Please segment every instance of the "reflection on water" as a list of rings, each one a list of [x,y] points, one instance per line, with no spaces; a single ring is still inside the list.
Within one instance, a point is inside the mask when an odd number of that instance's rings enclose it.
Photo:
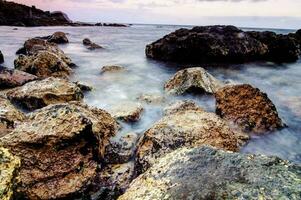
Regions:
[[[163,94],[163,83],[172,76],[182,64],[157,62],[146,58],[144,53],[145,45],[160,38],[164,35],[178,28],[173,26],[136,26],[129,28],[99,27],[53,27],[19,28],[15,30],[11,27],[0,27],[0,49],[6,58],[5,66],[12,68],[16,50],[21,47],[25,40],[31,37],[49,35],[56,31],[63,31],[69,34],[70,43],[60,46],[78,66],[71,80],[78,80],[92,85],[95,90],[86,94],[85,102],[96,107],[107,109],[114,105],[124,101],[134,101],[142,94]],[[276,65],[272,63],[255,63],[242,65],[222,66],[210,66],[201,65],[210,71],[213,75],[221,80],[252,84],[267,93],[276,106],[282,118],[289,127],[272,134],[259,137],[254,135],[251,141],[241,150],[245,152],[259,153],[278,156],[296,162],[301,163],[301,67],[301,61],[291,64]],[[144,105],[145,109],[141,121],[132,125],[122,124],[123,128],[122,133],[129,132],[143,133],[147,129],[156,121],[162,117],[162,109],[164,105]],[[177,99],[186,98],[192,99],[208,111],[214,111],[215,107],[214,97],[184,96]],[[105,65],[120,65],[127,68],[127,72],[100,75],[100,68]],[[94,51],[87,50],[82,44],[82,39],[86,37],[106,48]],[[166,103],[175,100],[175,97],[168,97]],[[287,33],[287,30],[275,30],[282,33]]]

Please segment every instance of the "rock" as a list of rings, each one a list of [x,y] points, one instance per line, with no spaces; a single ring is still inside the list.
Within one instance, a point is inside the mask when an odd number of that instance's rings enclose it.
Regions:
[[[4,57],[1,51],[0,52],[0,63],[1,65],[4,61]]]
[[[197,68],[189,68],[178,71],[169,81],[167,81],[164,87],[166,92],[169,94],[180,95],[186,93],[206,93],[211,94],[216,92],[219,88],[223,86],[223,83],[222,83],[211,75],[207,71],[200,67],[195,67]]]
[[[166,107],[164,109],[164,115],[170,115],[174,114],[178,112],[190,110],[201,111],[205,111],[197,105],[194,101],[190,100],[180,100],[175,102],[174,102],[170,104]]]
[[[0,199],[4,200],[8,200],[12,199],[14,191],[13,190],[17,181],[17,173],[19,169],[20,165],[20,161],[18,157],[12,155],[7,149],[0,147],[0,195]]]
[[[69,41],[65,33],[63,32],[56,32],[50,36],[47,41],[50,42],[52,42],[58,44],[62,44],[69,43]]]
[[[38,77],[34,75],[18,70],[14,70],[5,68],[0,68],[0,89],[4,89],[11,88],[24,85],[25,83],[39,79],[38,78]]]
[[[166,101],[165,97],[160,95],[161,94],[144,94],[140,95],[137,99],[137,100],[144,102],[148,104],[160,104],[165,102]]]
[[[43,80],[35,81],[30,82],[20,87],[15,88],[7,92],[7,97],[13,102],[20,105],[26,109],[32,110],[41,108],[51,104],[62,103],[72,101],[81,101],[83,98],[83,94],[80,88],[75,84],[63,79],[56,78],[47,78]]]
[[[90,39],[86,38],[83,40],[84,47],[85,45],[89,50],[102,49],[103,47],[97,44],[92,42]]]
[[[191,29],[185,29],[183,28],[167,35],[155,42],[146,46],[146,56],[157,60],[196,63],[215,63],[220,62],[239,63],[262,60],[282,62],[288,62],[295,61],[299,58],[297,44],[292,38],[285,35],[268,35],[267,39],[267,43],[263,41],[252,33],[243,31],[233,26],[203,26],[201,27],[195,27]],[[254,32],[259,35],[263,34],[259,32]],[[278,55],[281,57],[273,57]],[[282,48],[284,50],[280,53]]]
[[[285,126],[282,121],[279,117],[275,106],[265,93],[261,92],[258,88],[255,88],[247,84],[237,85],[227,86],[217,91],[215,95],[216,101],[216,113],[223,118],[232,121],[241,126],[244,131],[250,131],[259,134],[264,133],[269,131],[273,131],[277,129]]]
[[[300,198],[301,190],[301,174],[300,176],[301,167],[275,157],[268,157],[260,155],[249,155],[227,152],[206,146],[195,148],[181,148],[161,158],[146,172],[134,180],[125,194],[118,198],[121,200],[129,200],[133,199],[137,200],[150,199],[154,200],[169,199],[292,199],[296,200]]]
[[[122,66],[113,65],[111,66],[103,66],[101,70],[101,74],[112,72],[113,74],[113,72],[117,72],[126,71],[126,68]]]
[[[129,133],[117,139],[115,138],[111,138],[110,143],[107,147],[105,152],[105,162],[111,164],[119,164],[128,162],[132,157],[133,157],[136,146],[137,138],[138,140],[138,135],[135,133]]]
[[[21,122],[26,119],[25,118],[24,114],[15,108],[10,102],[10,101],[2,97],[0,97],[0,137],[1,137],[7,134],[13,130],[19,122]]]
[[[149,130],[147,130],[139,141],[136,156],[136,168],[138,174],[145,171],[156,162],[156,159],[172,151],[181,147],[194,147],[206,144],[214,146],[223,149],[233,151],[238,151],[240,146],[248,139],[247,135],[231,130],[227,122],[223,120],[213,113],[210,113],[199,110],[185,110],[187,111],[182,111],[171,114],[164,117],[153,125]]]
[[[127,122],[136,122],[140,120],[142,114],[144,109],[143,108],[139,103],[128,102],[124,102],[114,106],[110,109],[111,116],[112,115],[115,119]]]
[[[51,76],[54,77],[68,78],[71,73],[72,73],[72,69],[59,57],[55,54],[51,52],[45,51],[40,51],[40,52],[36,54],[31,56],[27,56],[21,55],[14,61],[15,67],[15,68],[19,70],[24,71],[37,76],[41,78],[46,78]]]
[[[82,92],[86,92],[94,90],[93,89],[93,87],[84,83],[77,81],[73,83],[75,83],[82,91]]]
[[[299,43],[301,49],[301,30],[300,28],[298,31],[297,30],[294,36],[295,38]]]
[[[0,144],[11,151],[13,155],[20,157],[22,163],[19,176],[20,182],[16,191],[21,199],[80,199],[85,195],[95,178],[99,167],[101,167],[99,162],[103,157],[105,149],[110,137],[115,134],[116,126],[115,120],[105,111],[98,109],[90,109],[88,106],[78,103],[58,104],[49,106],[32,113],[28,116],[28,120],[15,128],[13,132],[0,139]]]
[[[117,199],[120,195],[124,193],[133,179],[134,175],[134,163],[132,162],[127,162],[129,163],[121,164],[107,165],[98,175],[95,182],[94,183],[94,195],[92,192],[91,199],[98,199],[113,200]]]

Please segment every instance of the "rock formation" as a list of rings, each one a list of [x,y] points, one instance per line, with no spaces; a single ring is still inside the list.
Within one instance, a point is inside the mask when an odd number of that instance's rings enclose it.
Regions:
[[[83,45],[87,47],[87,49],[92,50],[98,49],[102,49],[103,47],[97,44],[92,42],[90,39],[86,38],[83,40]]]

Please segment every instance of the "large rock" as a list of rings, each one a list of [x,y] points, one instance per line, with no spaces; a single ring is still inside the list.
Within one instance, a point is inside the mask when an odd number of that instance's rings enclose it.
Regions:
[[[138,174],[145,171],[152,165],[155,163],[156,159],[172,151],[181,147],[193,147],[205,144],[211,145],[223,149],[233,151],[237,151],[247,138],[249,137],[239,132],[232,131],[226,121],[223,120],[213,113],[209,113],[201,110],[197,110],[193,109],[189,110],[180,111],[164,117],[156,123],[148,130],[144,134],[141,138],[138,144],[136,156],[136,166]]]
[[[190,100],[180,100],[175,102],[174,102],[170,104],[164,108],[164,115],[169,115],[174,114],[178,112],[189,110],[201,111],[205,111],[197,105],[194,101]]]
[[[109,112],[110,112],[113,117],[118,120],[120,120],[126,122],[135,122],[139,121],[144,110],[141,104],[140,103],[128,102],[120,102],[122,103],[112,106],[112,107]]]
[[[69,41],[65,33],[63,32],[56,32],[54,33],[50,36],[49,36],[47,40],[48,42],[52,42],[58,44],[62,44],[69,43]]]
[[[82,100],[83,96],[82,90],[75,84],[66,80],[57,78],[51,78],[53,77],[42,80],[30,82],[20,87],[12,89],[6,93],[7,97],[13,102],[20,105],[29,110],[38,109],[46,106],[52,104],[67,102],[72,101],[78,101]]]
[[[59,104],[49,106],[32,113],[28,116],[28,120],[17,127],[11,133],[0,139],[0,144],[11,151],[13,155],[20,156],[22,163],[20,173],[20,182],[17,189],[17,192],[20,199],[72,199],[83,197],[96,176],[98,167],[100,169],[99,161],[103,159],[105,149],[110,137],[115,134],[116,126],[115,120],[105,111],[98,109],[91,109],[84,105],[77,103]]]
[[[284,126],[284,125],[278,115],[277,110],[275,106],[265,93],[261,92],[258,88],[255,88],[247,84],[237,85],[227,86],[217,91],[215,95],[216,99],[216,113],[225,119],[233,121],[237,124],[242,127],[244,131],[249,131],[254,132],[259,134],[275,130]]]
[[[97,44],[92,42],[89,38],[85,38],[83,41],[83,45],[87,47],[87,49],[92,50],[98,49],[102,49],[103,47]]]
[[[18,157],[12,155],[7,149],[0,147],[0,199],[3,200],[11,200],[13,196],[15,184],[17,183],[17,176],[20,165],[20,161]]]
[[[4,61],[4,57],[1,51],[0,52],[0,63],[1,65]]]
[[[2,97],[0,97],[0,137],[4,136],[5,135],[14,129],[19,122],[22,122],[25,118],[24,114],[15,108],[10,102],[10,101]]]
[[[258,155],[247,155],[236,153],[227,152],[206,146],[195,148],[182,148],[171,153],[158,160],[149,170],[134,180],[124,195],[119,198],[119,200],[139,200],[150,199],[154,200],[169,199],[266,199],[290,199],[295,200],[300,199],[301,191],[301,166],[293,164],[275,157],[269,157]]]
[[[223,83],[218,80],[201,67],[197,67],[193,68],[189,68],[178,71],[171,79],[167,81],[164,87],[166,92],[170,94],[180,95],[186,93],[206,93],[210,94],[214,93],[220,88],[223,86]]]
[[[180,29],[167,35],[155,42],[146,46],[146,53],[147,57],[160,60],[167,61],[195,62],[202,63],[223,62],[238,63],[251,61],[264,60],[275,61],[279,62],[296,61],[299,55],[297,43],[290,37],[275,34],[267,37],[267,43],[266,43],[257,37],[254,37],[254,34],[249,32],[245,32],[233,26],[204,26],[202,27],[195,27],[191,29]],[[262,33],[255,32],[260,35]],[[274,56],[279,55],[279,58]]]
[[[0,66],[0,89],[4,89],[11,88],[24,85],[25,83],[39,79],[38,78],[38,77],[34,75],[18,70],[13,70],[5,68],[1,68]]]

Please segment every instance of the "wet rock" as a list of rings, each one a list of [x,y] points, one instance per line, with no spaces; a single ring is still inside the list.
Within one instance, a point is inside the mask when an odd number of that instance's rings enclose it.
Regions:
[[[144,102],[148,104],[159,104],[164,103],[166,99],[164,98],[166,97],[159,95],[161,94],[144,94],[140,95],[137,99],[137,100]]]
[[[14,191],[13,192],[16,182],[17,184],[17,173],[19,169],[20,165],[20,161],[18,157],[12,155],[7,149],[0,147],[0,195],[0,199],[3,200],[8,200],[12,199]]]
[[[139,103],[128,102],[124,102],[114,106],[110,109],[111,116],[112,115],[115,119],[120,120],[126,122],[136,122],[140,120],[142,114],[144,109],[143,108]]]
[[[22,122],[25,118],[24,114],[18,110],[17,111],[16,107],[11,104],[10,101],[2,97],[0,97],[0,137],[1,137],[7,134],[13,130],[19,122]]]
[[[81,101],[83,98],[83,94],[80,88],[75,84],[63,79],[55,78],[51,78],[53,77],[42,80],[30,82],[20,87],[15,88],[7,92],[7,97],[13,102],[20,105],[26,109],[32,110],[41,108],[51,104],[61,103],[65,102],[74,101]]]
[[[180,100],[175,102],[174,102],[168,105],[168,106],[164,108],[164,115],[169,115],[174,114],[178,112],[190,110],[201,111],[205,111],[197,105],[194,101],[190,100]]]
[[[78,82],[73,82],[83,91],[81,92],[86,92],[94,90],[93,89],[93,87],[84,83],[77,81]]]
[[[164,87],[166,92],[169,94],[180,95],[186,93],[206,93],[211,94],[216,92],[219,88],[223,86],[223,83],[218,80],[201,67],[196,67],[194,68],[189,68],[182,70],[178,71],[169,81],[167,81]]]
[[[172,151],[181,147],[194,147],[206,144],[214,146],[223,149],[233,151],[238,151],[241,144],[248,138],[245,134],[231,130],[227,122],[218,117],[216,114],[206,112],[199,110],[185,110],[187,111],[182,111],[171,114],[164,117],[156,123],[148,130],[147,130],[139,141],[136,156],[136,166],[138,174],[145,171],[156,162],[156,159]]]
[[[47,41],[50,42],[52,42],[58,44],[62,44],[69,43],[69,41],[65,33],[63,32],[56,32],[50,36],[49,37]]]
[[[129,133],[117,139],[116,138],[112,138],[109,145],[107,146],[105,156],[105,162],[111,164],[119,164],[128,162],[132,157],[133,157],[136,146],[137,138],[138,140],[138,135],[135,133]]]
[[[101,74],[107,73],[111,72],[109,73],[118,72],[126,71],[126,68],[122,66],[113,65],[111,66],[103,66],[101,70]]]
[[[95,182],[94,183],[94,194],[91,195],[92,199],[100,199],[113,200],[117,199],[120,195],[124,193],[133,179],[134,173],[134,163],[132,162],[128,162],[130,163],[121,164],[107,165],[98,175]]]
[[[55,54],[47,51],[40,51],[40,52],[36,54],[31,56],[27,56],[21,55],[14,61],[15,67],[17,69],[37,76],[41,78],[46,78],[51,76],[54,77],[68,78],[68,76],[72,73],[72,69],[62,60]]]
[[[4,57],[1,51],[0,52],[0,63],[1,65],[4,61]]]
[[[18,70],[14,70],[0,67],[0,89],[12,88],[14,87],[21,86],[28,82],[33,81],[38,79],[38,77],[34,75]]]
[[[103,157],[105,149],[110,137],[115,134],[116,126],[115,120],[105,111],[98,109],[90,109],[88,106],[76,103],[58,104],[49,106],[32,113],[28,116],[28,120],[15,128],[13,132],[0,139],[0,144],[11,151],[13,155],[19,156],[22,163],[19,176],[20,182],[16,191],[20,199],[71,199],[82,198],[86,193],[89,187],[96,176],[98,167],[100,167],[99,162]]]
[[[299,31],[296,31],[295,35],[294,35],[296,40],[299,42],[300,47],[301,49],[301,29],[297,30]]]
[[[90,39],[86,38],[83,40],[83,45],[87,47],[89,50],[102,49],[103,47],[97,44],[92,42]]]
[[[244,131],[250,131],[259,134],[275,130],[284,126],[281,119],[279,118],[277,110],[275,106],[265,93],[261,92],[258,88],[255,88],[247,84],[237,85],[227,86],[218,90],[215,95],[216,99],[216,113],[223,118],[232,121],[241,126]]]
[[[275,157],[269,157],[258,155],[249,155],[227,152],[206,146],[195,148],[185,148],[179,149],[161,158],[146,172],[134,180],[125,194],[120,197],[119,200],[129,200],[133,199],[137,200],[148,199],[156,200],[167,199],[292,199],[296,200],[300,198],[301,190],[301,174],[300,176],[301,167]]]

